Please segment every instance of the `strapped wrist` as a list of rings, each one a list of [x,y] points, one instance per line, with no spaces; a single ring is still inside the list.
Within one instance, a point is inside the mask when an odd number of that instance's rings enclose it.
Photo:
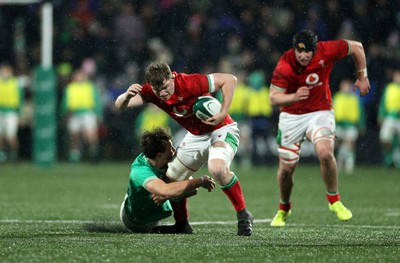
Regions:
[[[366,78],[368,77],[367,68],[363,68],[365,69],[358,70],[358,78]]]
[[[204,176],[202,176],[198,179],[200,179],[200,187],[203,187],[204,185]]]

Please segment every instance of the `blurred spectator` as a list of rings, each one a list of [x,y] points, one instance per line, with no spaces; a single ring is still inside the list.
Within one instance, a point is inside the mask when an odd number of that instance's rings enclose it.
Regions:
[[[399,144],[400,138],[400,69],[398,68],[393,71],[392,80],[386,87],[379,106],[378,122],[381,126],[379,138],[382,146],[383,154],[384,159],[383,159],[385,167],[391,167],[396,166],[400,168],[400,159],[394,159],[394,154]]]
[[[251,164],[251,141],[250,134],[251,130],[249,120],[246,109],[247,109],[250,102],[249,99],[250,88],[246,85],[247,73],[245,70],[241,70],[235,74],[237,78],[237,85],[235,89],[235,94],[232,101],[229,111],[229,113],[233,119],[237,121],[240,132],[240,143],[234,162],[235,164],[244,166],[245,167],[249,167]],[[235,72],[233,71],[221,71],[224,72]]]
[[[129,1],[123,1],[120,8],[120,12],[116,17],[114,26],[115,40],[117,44],[117,65],[118,63],[122,66],[126,63],[133,58],[141,63],[145,62],[145,58],[146,36],[146,29],[143,24],[138,13],[138,9],[136,3]]]
[[[140,138],[144,133],[144,132],[152,130],[153,128],[160,127],[168,128],[170,125],[169,126],[170,119],[167,113],[160,109],[155,105],[154,104],[150,104],[145,106],[143,110],[139,113],[135,124],[136,129],[135,135],[139,143]]]
[[[269,90],[265,82],[265,77],[263,72],[258,70],[252,72],[248,77],[248,85],[249,87],[248,102],[246,111],[250,119],[252,147],[251,159],[253,165],[264,165],[268,155],[268,139],[271,133],[270,130],[270,118],[272,114],[272,107],[269,101]]]
[[[62,115],[67,117],[67,126],[70,138],[69,159],[72,162],[80,162],[82,157],[82,151],[86,142],[89,146],[89,156],[92,161],[97,161],[99,157],[98,125],[103,116],[103,110],[100,98],[100,94],[96,86],[89,80],[87,75],[83,70],[79,69],[73,73],[72,81],[68,85],[65,90],[62,103]]]
[[[17,136],[19,116],[23,107],[24,93],[22,88],[14,74],[12,66],[7,63],[2,63],[0,66],[0,163],[8,161],[15,162],[18,160],[19,141]]]
[[[336,131],[337,141],[336,139],[338,169],[343,170],[348,174],[352,174],[354,169],[356,157],[355,148],[359,132],[364,133],[365,129],[365,119],[364,110],[359,95],[353,92],[353,82],[349,79],[345,79],[340,82],[339,91],[334,94],[333,99],[333,106],[335,111],[336,127]]]

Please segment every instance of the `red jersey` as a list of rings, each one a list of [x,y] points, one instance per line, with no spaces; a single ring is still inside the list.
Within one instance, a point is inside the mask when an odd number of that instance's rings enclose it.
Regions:
[[[350,50],[347,41],[343,40],[336,40],[334,41],[318,42],[316,51],[310,62],[306,67],[302,67],[297,61],[294,49],[288,50],[283,54],[274,70],[271,82],[271,87],[285,90],[286,94],[294,93],[302,86],[308,86],[310,90],[310,94],[307,100],[291,104],[291,105],[281,107],[281,111],[293,114],[302,114],[322,110],[329,110],[333,108],[332,103],[332,98],[329,83],[329,79],[334,63],[349,55]]]
[[[184,128],[194,135],[200,135],[209,133],[228,124],[234,123],[234,120],[228,114],[221,124],[214,126],[205,124],[194,115],[192,107],[198,97],[207,95],[210,96],[210,92],[214,92],[214,85],[211,81],[209,75],[197,74],[174,73],[175,77],[173,80],[175,85],[175,91],[169,100],[165,101],[162,100],[157,97],[148,83],[143,84],[140,94],[144,100],[149,103],[153,103],[168,114]]]

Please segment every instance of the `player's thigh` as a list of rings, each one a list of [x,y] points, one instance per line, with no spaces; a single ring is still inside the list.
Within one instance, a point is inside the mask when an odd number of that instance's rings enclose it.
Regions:
[[[211,144],[210,134],[198,136],[192,135],[194,134],[187,133],[177,149],[176,156],[172,162],[168,166],[167,175],[172,178],[179,181],[184,180],[188,178],[195,172],[203,166],[207,160],[209,153],[209,148]]]
[[[127,195],[126,195],[123,202],[122,202],[120,210],[120,219],[124,226],[130,230],[134,232],[141,233],[150,233],[154,227],[160,225],[160,221],[156,221],[148,223],[143,225],[139,225],[132,222],[128,217],[125,211],[125,204],[127,197]]]
[[[4,114],[4,118],[3,122],[4,126],[4,130],[3,133],[6,138],[13,138],[17,136],[18,128],[18,114],[15,112],[8,112]]]
[[[83,120],[81,115],[76,114],[72,114],[69,118],[68,120],[67,127],[69,133],[72,134],[78,133],[81,131],[84,120]]]
[[[85,136],[89,138],[98,136],[97,135],[97,132],[98,128],[96,115],[94,113],[88,112],[83,115],[82,118],[83,123],[82,124],[82,128],[85,134]]]
[[[219,129],[212,132],[211,137],[211,142],[212,146],[209,149],[209,154],[208,159],[209,165],[215,162],[220,162],[217,160],[223,160],[226,166],[228,166],[231,164],[232,160],[238,149],[239,145],[239,130],[236,122],[232,124],[227,125]]]
[[[321,111],[310,113],[311,118],[306,132],[308,141],[309,140],[314,144],[320,140],[329,140],[333,142],[335,137],[335,133],[336,125],[335,121],[334,112],[329,110]]]
[[[387,143],[391,143],[394,135],[395,135],[395,126],[396,124],[395,119],[391,118],[385,118],[383,121],[380,131],[379,136],[380,141]]]

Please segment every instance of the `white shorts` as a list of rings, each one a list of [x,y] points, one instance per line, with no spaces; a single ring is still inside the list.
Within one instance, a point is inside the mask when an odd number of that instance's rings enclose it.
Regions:
[[[294,163],[298,161],[300,155],[301,143],[307,140],[307,134],[311,134],[309,139],[313,144],[320,139],[333,139],[335,132],[335,123],[334,112],[329,110],[324,111],[318,111],[299,115],[282,112],[279,117],[278,148],[280,159],[285,159],[289,162]]]
[[[336,135],[339,140],[346,141],[353,141],[353,142],[357,140],[358,136],[359,133],[357,128],[355,126],[343,127],[339,126],[336,126]]]
[[[75,114],[71,115],[68,122],[68,128],[69,132],[74,133],[80,132],[83,131],[92,131],[97,129],[97,118],[94,112],[85,112],[85,113]]]
[[[400,136],[400,119],[393,118],[389,117],[386,117],[383,121],[380,131],[379,137],[382,142],[386,142],[391,143],[395,135]]]
[[[18,113],[16,112],[0,112],[0,135],[9,138],[16,136],[17,136],[18,128]]]
[[[226,142],[230,146],[232,150],[231,160],[232,160],[237,151],[239,144],[239,130],[236,122],[232,124],[227,125],[219,129],[207,134],[201,135],[194,135],[188,132],[180,144],[177,150],[176,156],[179,161],[189,170],[194,172],[201,168],[207,161],[209,157],[209,152],[211,147],[215,142],[222,141]],[[174,174],[167,171],[167,174],[172,177],[179,176]]]

